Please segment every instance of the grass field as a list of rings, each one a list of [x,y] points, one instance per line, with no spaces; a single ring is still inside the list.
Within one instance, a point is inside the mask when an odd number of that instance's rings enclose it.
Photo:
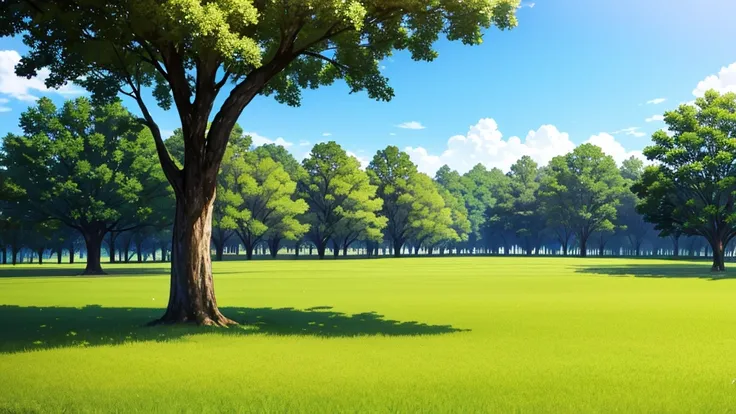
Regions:
[[[245,325],[225,330],[202,330],[190,327],[142,327],[162,312],[169,291],[165,267],[161,264],[106,266],[107,277],[43,276],[76,273],[71,267],[0,267],[0,297],[0,412],[333,412],[576,412],[659,412],[736,412],[736,283],[731,272],[714,280],[707,264],[648,260],[532,258],[431,258],[390,260],[216,262],[216,290],[223,313]]]

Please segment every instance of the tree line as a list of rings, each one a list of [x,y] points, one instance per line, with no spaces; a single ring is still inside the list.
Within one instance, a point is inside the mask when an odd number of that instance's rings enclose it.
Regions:
[[[432,177],[420,172],[407,154],[393,145],[377,151],[366,170],[336,142],[318,143],[300,164],[283,146],[268,144],[256,147],[237,124],[232,131],[217,178],[217,197],[211,211],[212,227],[211,248],[217,260],[222,260],[225,250],[243,250],[247,260],[259,249],[275,257],[284,247],[297,256],[306,251],[323,259],[328,254],[347,256],[350,248],[366,256],[417,254],[519,254],[640,255],[644,246],[650,255],[700,254],[702,248],[723,255],[713,237],[686,231],[695,225],[673,220],[674,208],[663,221],[663,203],[677,191],[662,185],[665,162],[648,168],[635,156],[624,161],[620,167],[596,145],[584,144],[540,167],[530,156],[523,156],[506,172],[478,164],[463,175],[445,165]],[[111,261],[167,260],[170,256],[175,199],[158,164],[152,133],[118,102],[95,106],[87,97],[68,101],[59,109],[46,97],[20,115],[21,135],[7,134],[0,150],[0,184],[3,190],[0,208],[0,240],[3,263],[15,263],[24,250],[41,261],[51,251],[60,262],[64,251],[72,262],[77,251],[86,255],[86,274],[101,273],[102,246]],[[702,111],[687,105],[667,114],[667,120],[676,129],[685,116],[704,116],[720,105],[731,104],[734,96],[711,93],[699,103]],[[181,128],[164,142],[169,153],[180,169],[187,163]],[[674,145],[675,137],[659,131],[645,154],[657,161],[665,145]],[[685,134],[690,153],[681,154],[683,167],[693,175],[696,144]],[[722,158],[731,143],[726,133],[726,142],[711,144],[713,157]],[[702,222],[707,205],[699,214],[692,205],[684,215]],[[732,240],[725,234],[722,250]],[[699,179],[701,185],[719,186]],[[731,193],[724,200],[732,203]]]

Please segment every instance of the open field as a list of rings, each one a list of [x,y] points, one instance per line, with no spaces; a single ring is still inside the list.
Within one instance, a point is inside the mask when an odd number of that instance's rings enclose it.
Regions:
[[[0,412],[252,412],[624,412],[736,412],[736,281],[732,272],[713,280],[707,263],[644,260],[533,258],[430,258],[377,260],[224,262],[214,264],[217,298],[226,315],[246,325],[226,330],[202,330],[190,327],[142,327],[161,313],[169,294],[165,264],[106,266],[110,277],[46,277],[42,275],[74,273],[69,266],[1,267],[0,290]]]

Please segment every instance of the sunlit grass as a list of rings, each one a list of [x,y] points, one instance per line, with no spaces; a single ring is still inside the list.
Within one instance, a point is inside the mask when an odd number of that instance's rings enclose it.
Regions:
[[[736,282],[729,274],[713,279],[708,264],[645,260],[530,258],[430,258],[373,260],[224,262],[215,264],[217,300],[226,315],[245,324],[228,330],[169,327],[145,328],[144,324],[162,313],[169,289],[164,264],[106,266],[110,277],[42,276],[53,274],[74,274],[68,266],[0,266],[0,287],[0,369],[0,412],[303,412],[652,412],[736,412]]]

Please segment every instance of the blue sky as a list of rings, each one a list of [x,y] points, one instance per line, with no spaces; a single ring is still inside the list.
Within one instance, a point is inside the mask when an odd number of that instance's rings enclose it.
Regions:
[[[291,108],[264,97],[254,100],[239,120],[245,130],[257,135],[257,141],[274,140],[286,144],[297,157],[303,157],[315,142],[334,139],[365,162],[379,149],[391,144],[407,150],[424,171],[431,173],[444,162],[464,172],[477,162],[506,169],[518,156],[529,154],[542,162],[583,142],[596,142],[619,161],[648,145],[650,133],[665,126],[660,120],[646,120],[693,98],[699,83],[714,75],[702,85],[736,91],[736,64],[735,28],[736,2],[729,0],[538,0],[518,10],[519,27],[507,32],[488,30],[482,46],[470,47],[443,41],[436,46],[441,56],[432,63],[414,62],[404,52],[382,63],[397,96],[389,103],[371,101],[364,93],[349,95],[343,83],[304,93],[302,107]],[[18,115],[38,96],[47,95],[60,102],[73,94],[60,94],[12,77],[8,71],[13,51],[24,52],[19,39],[0,39],[0,113],[0,134],[17,131]],[[177,128],[176,115],[158,110],[155,115],[163,130]],[[422,129],[399,128],[409,122],[421,125]],[[666,99],[658,105],[647,101]]]

